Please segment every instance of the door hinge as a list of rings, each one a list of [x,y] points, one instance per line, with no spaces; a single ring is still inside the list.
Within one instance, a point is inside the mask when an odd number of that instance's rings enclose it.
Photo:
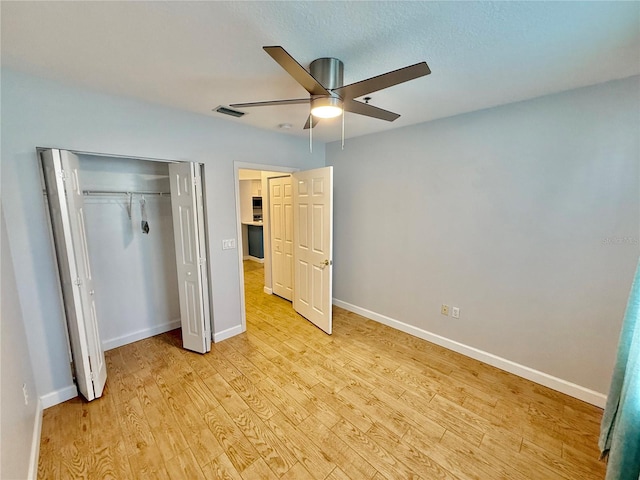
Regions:
[[[90,370],[89,375],[92,382],[95,380],[95,375],[92,366],[91,356],[88,357],[89,363],[89,368]]]
[[[66,172],[64,170],[60,170],[62,171],[58,172],[58,176],[64,181],[67,179]]]
[[[78,286],[82,285],[82,281],[81,281],[80,277],[77,277],[73,282],[74,285]]]
[[[200,258],[199,259],[199,265],[204,265],[206,262],[206,258],[204,257]]]

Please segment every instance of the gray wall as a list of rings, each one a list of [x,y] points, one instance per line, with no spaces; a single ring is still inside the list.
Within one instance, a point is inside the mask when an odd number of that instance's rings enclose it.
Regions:
[[[255,129],[210,117],[71,87],[35,77],[2,69],[2,147],[2,193],[5,204],[8,235],[11,245],[19,296],[33,364],[38,395],[53,395],[72,386],[61,303],[35,148],[40,146],[129,156],[194,161],[205,164],[206,192],[214,331],[218,332],[241,327],[241,311],[238,250],[222,250],[222,239],[236,238],[234,161],[305,168],[313,168],[324,164],[324,146],[318,145],[310,155],[306,140]]]
[[[1,347],[0,432],[0,479],[24,479],[28,476],[33,434],[37,411],[37,401],[36,390],[22,317],[21,308],[18,298],[10,247],[8,241],[4,215],[5,204],[3,204],[0,224],[1,234],[0,240],[1,250],[1,318],[0,325]],[[24,383],[29,397],[28,405],[25,405],[22,387]]]
[[[327,145],[327,164],[335,166],[335,215],[334,298],[599,392],[607,393],[621,322],[638,255],[639,220],[640,106],[639,77],[626,79],[368,136],[348,140],[343,152],[338,142]],[[462,308],[459,321],[439,314],[442,303]]]

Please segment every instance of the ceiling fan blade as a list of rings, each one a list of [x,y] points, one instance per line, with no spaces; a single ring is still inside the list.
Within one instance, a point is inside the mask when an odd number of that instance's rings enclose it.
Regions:
[[[309,104],[311,99],[307,98],[305,99],[295,99],[281,100],[267,101],[255,102],[243,103],[231,104],[228,106],[235,108],[241,108],[263,106],[291,105],[296,104]]]
[[[369,104],[365,104],[352,99],[344,101],[343,107],[345,111],[388,121],[393,121],[400,117],[400,115],[374,106]]]
[[[264,46],[263,49],[302,86],[312,95],[328,95],[331,93],[323,86],[283,48],[280,46]]]
[[[316,117],[310,114],[305,125],[303,128],[305,130],[310,128],[310,122],[312,119],[313,123],[313,128],[315,128],[319,121],[319,118]]]
[[[345,100],[352,99],[377,91],[408,81],[430,74],[431,72],[426,62],[421,62],[417,64],[396,70],[348,85],[331,90]]]

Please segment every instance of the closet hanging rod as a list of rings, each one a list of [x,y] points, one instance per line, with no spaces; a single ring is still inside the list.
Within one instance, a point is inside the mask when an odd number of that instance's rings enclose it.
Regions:
[[[169,196],[171,192],[165,192],[143,191],[114,191],[92,190],[83,190],[83,195],[87,196],[96,195],[147,195],[151,196],[155,195],[160,196]]]

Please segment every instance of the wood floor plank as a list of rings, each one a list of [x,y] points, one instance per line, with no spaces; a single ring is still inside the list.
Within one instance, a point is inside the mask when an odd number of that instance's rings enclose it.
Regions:
[[[229,382],[231,386],[243,399],[250,409],[263,419],[267,419],[274,415],[278,410],[269,399],[255,386],[251,380],[243,375],[242,374]]]
[[[287,472],[297,461],[296,457],[293,454],[273,433],[252,410],[247,410],[237,417],[233,419],[235,423],[245,436],[252,444],[270,470],[280,476]]]
[[[209,428],[198,424],[198,426],[190,429],[185,435],[185,438],[196,460],[201,467],[203,467],[208,464],[224,452],[224,448],[220,444]]]
[[[306,431],[312,432],[311,439],[328,457],[334,464],[342,466],[345,474],[352,478],[371,479],[376,472],[375,468],[356,452],[337,435],[326,426],[313,415],[311,415],[302,423],[301,428]]]
[[[446,451],[448,455],[452,454],[458,457],[465,457],[472,465],[472,471],[477,471],[480,478],[491,478],[509,480],[530,480],[531,474],[522,474],[516,470],[514,466],[494,457],[488,455],[477,446],[461,438],[454,432],[446,431],[436,448]]]
[[[158,448],[166,464],[171,459],[190,447],[189,446],[179,426],[168,407],[163,405],[158,401],[155,406],[150,406],[145,409],[145,415],[151,428],[151,432]]]
[[[401,480],[416,480],[421,478],[418,473],[412,470],[399,460],[391,453],[378,445],[375,441],[346,420],[342,420],[335,425],[332,430],[343,438],[345,438],[355,451],[368,460],[378,472],[382,473],[387,478]]]
[[[181,380],[178,384],[178,388],[181,388],[188,396],[191,403],[195,405],[198,410],[203,413],[208,411],[219,403],[215,396],[210,390],[202,379],[203,378],[206,380],[216,375],[209,375],[205,377],[200,377],[194,373],[190,373],[183,376]]]
[[[171,459],[171,461],[165,461],[166,468],[171,480],[182,480],[186,479],[193,480],[206,480],[201,469],[192,453],[189,449],[185,449],[185,450]]]
[[[487,433],[483,438],[480,449],[497,459],[511,466],[515,469],[522,475],[529,480],[541,480],[562,479],[562,475],[549,469],[543,462],[535,462],[525,458],[520,452],[523,438],[517,451],[510,446],[505,447],[504,439],[500,438],[495,438]]]
[[[314,444],[310,441],[305,432],[298,429],[285,418],[283,414],[278,414],[267,421],[266,424],[271,430],[281,441],[307,469],[316,479],[323,479],[334,469],[336,465],[330,461],[326,455],[322,454]]]
[[[245,277],[247,332],[214,345],[205,356],[184,350],[179,329],[105,352],[108,377],[103,397],[89,403],[77,398],[43,411],[38,478],[193,479],[377,480],[421,478],[472,480],[603,480],[606,465],[598,460],[597,439],[602,410],[503,371],[334,306],[333,336],[327,335],[294,312],[289,301],[263,293],[263,266],[247,261]]]
[[[234,416],[249,408],[249,407],[236,391],[231,386],[220,374],[215,374],[215,375],[208,377],[203,380],[205,384],[209,389],[218,402],[230,415]]]
[[[146,478],[162,480],[169,480],[170,478],[159,450],[155,445],[151,446],[143,446],[142,448],[138,449],[136,453],[128,457],[132,472],[139,478]]]
[[[323,384],[318,382],[311,390],[319,399],[327,405],[343,419],[347,420],[363,431],[367,431],[372,425],[374,421],[367,413],[363,411],[361,402],[355,404]]]
[[[144,411],[137,398],[133,398],[125,401],[121,405],[121,410],[118,410],[118,420],[123,430],[123,434],[128,455],[133,455],[138,453],[142,449],[149,447],[157,447],[151,429],[145,416]]]
[[[295,425],[297,425],[309,416],[309,412],[290,395],[281,388],[270,378],[264,378],[257,386],[276,408],[287,417],[289,421]]]
[[[263,459],[258,459],[252,464],[244,470],[241,475],[244,480],[252,480],[256,479],[267,480],[278,480],[278,478]]]
[[[223,406],[218,406],[205,415],[205,419],[211,431],[219,443],[224,449],[234,466],[240,473],[246,468],[259,458],[259,454],[237,426]],[[249,409],[244,409],[240,414]]]
[[[399,401],[416,410],[431,421],[444,428],[452,431],[456,433],[461,437],[476,445],[480,445],[484,432],[474,426],[458,416],[457,412],[453,412],[448,409],[439,409],[435,408],[436,402],[432,407],[431,402],[426,401],[418,394],[408,391],[400,397]]]
[[[209,479],[224,480],[243,480],[242,478],[226,454],[223,453],[202,468],[205,478]]]
[[[598,473],[595,473],[589,465],[572,461],[571,459],[561,458],[551,455],[545,450],[524,439],[521,451],[523,457],[531,459],[535,462],[550,466],[565,478],[569,480],[588,480],[601,478]]]
[[[307,471],[301,463],[297,462],[290,470],[280,477],[281,480],[313,480],[313,476]]]
[[[376,423],[366,432],[367,436],[371,438],[380,446],[390,452],[397,458],[414,471],[419,473],[425,478],[432,479],[432,478],[452,480],[459,480],[456,476],[447,470],[419,449],[404,442],[391,431],[381,425]]]

